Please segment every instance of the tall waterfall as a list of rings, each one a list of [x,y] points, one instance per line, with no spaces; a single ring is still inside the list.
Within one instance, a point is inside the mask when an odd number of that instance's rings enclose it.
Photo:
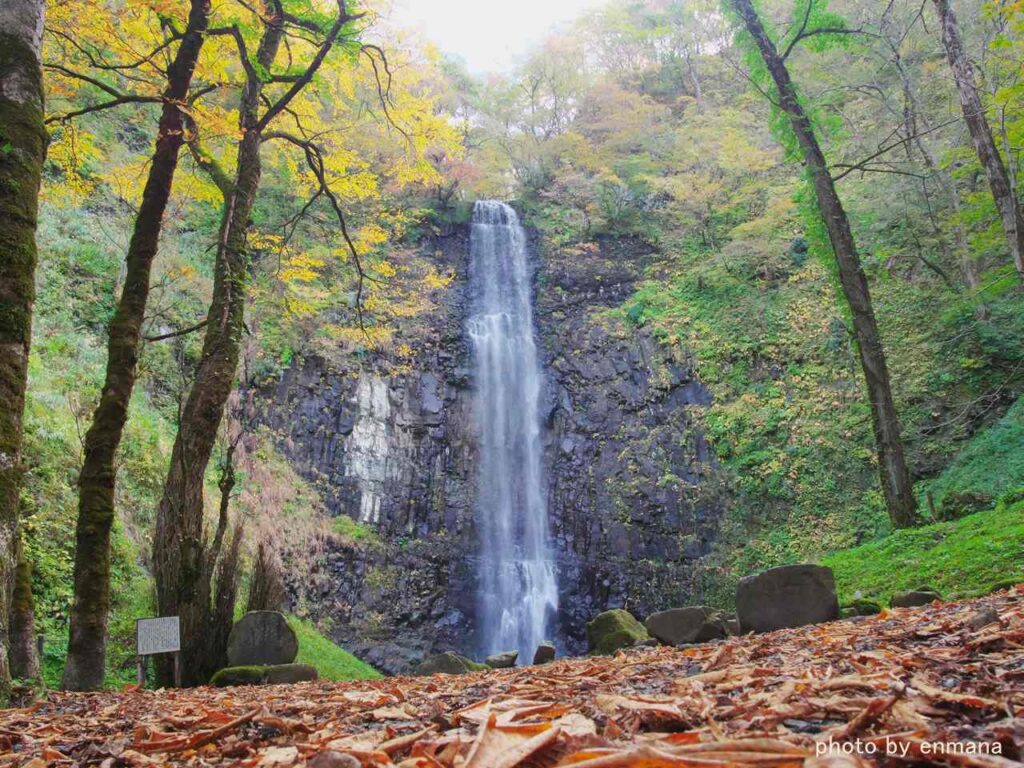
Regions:
[[[546,638],[548,616],[557,606],[557,590],[549,542],[538,407],[541,379],[532,320],[530,268],[528,264],[526,236],[512,207],[498,201],[479,201],[474,205],[470,244],[470,282],[472,306],[467,330],[473,346],[476,389],[474,406],[479,442],[477,520],[481,539],[478,571],[481,650],[486,653],[519,649],[521,662],[530,663],[537,644]]]

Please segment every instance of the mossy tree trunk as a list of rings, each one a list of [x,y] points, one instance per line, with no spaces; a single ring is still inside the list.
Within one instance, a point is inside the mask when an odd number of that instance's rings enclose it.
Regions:
[[[0,5],[0,705],[9,695],[9,617],[15,576],[19,501],[22,476],[22,434],[37,255],[35,239],[38,210],[38,194],[47,141],[43,120],[43,90],[40,57],[44,9],[43,0],[5,0]]]
[[[970,59],[964,47],[956,17],[948,0],[934,0],[940,23],[942,41],[959,95],[963,114],[978,158],[983,168],[998,211],[1011,256],[1020,280],[1024,284],[1024,217],[1004,161],[997,148],[981,100]]]
[[[840,284],[851,312],[855,338],[870,402],[881,486],[890,518],[896,527],[909,527],[916,523],[916,503],[906,462],[887,364],[880,338],[867,282],[848,220],[811,122],[799,100],[784,59],[770,38],[750,0],[730,0],[755,44],[776,87],[779,107],[786,115],[800,147],[813,184],[819,209],[837,261]]]
[[[103,685],[110,583],[110,535],[115,513],[116,453],[122,437],[135,380],[142,324],[148,297],[151,271],[184,137],[181,106],[186,101],[209,21],[211,0],[192,0],[187,26],[170,67],[153,156],[126,258],[126,275],[118,305],[108,328],[108,354],[105,378],[100,400],[85,439],[85,456],[79,479],[79,497],[74,570],[74,596],[70,624],[70,643],[61,687],[70,690],[94,690]]]
[[[239,106],[240,134],[233,182],[199,146],[198,138],[192,145],[198,164],[208,172],[225,196],[214,273],[214,285],[199,365],[181,416],[163,494],[157,510],[154,556],[158,609],[162,615],[178,615],[181,619],[183,679],[185,685],[207,683],[224,656],[237,585],[234,574],[219,566],[227,520],[227,497],[223,494],[216,535],[209,544],[204,529],[204,495],[205,477],[228,399],[233,388],[244,330],[247,274],[250,264],[247,235],[261,175],[260,149],[266,127],[313,78],[349,20],[344,0],[338,0],[338,14],[302,74],[288,76],[289,88],[260,115],[261,105],[268,102],[263,91],[285,34],[286,15],[279,0],[265,1],[261,17],[264,28],[254,62],[242,61],[247,75]],[[170,666],[157,663],[158,680],[166,684],[170,676]],[[224,554],[226,563],[237,559],[237,532],[232,549]],[[289,16],[288,23],[310,30],[310,24]],[[212,589],[216,574],[217,594]]]
[[[11,611],[10,649],[9,654],[11,673],[13,677],[28,680],[38,680],[40,676],[40,660],[38,656],[34,616],[34,603],[31,588],[32,569],[20,536],[16,547],[17,561]]]
[[[226,193],[216,257],[213,292],[200,362],[182,413],[161,501],[158,508],[154,541],[154,563],[159,613],[180,616],[182,677],[185,686],[208,682],[223,654],[211,641],[222,634],[216,631],[212,601],[212,580],[218,552],[205,541],[203,501],[206,469],[209,464],[228,397],[232,390],[243,337],[248,259],[247,231],[261,176],[259,110],[264,81],[255,70],[249,74],[240,107],[241,140],[238,147],[235,179],[230,188],[221,189]],[[261,72],[269,72],[283,37],[283,18],[268,5],[264,32],[255,58]],[[158,678],[165,684],[168,670],[157,664]]]

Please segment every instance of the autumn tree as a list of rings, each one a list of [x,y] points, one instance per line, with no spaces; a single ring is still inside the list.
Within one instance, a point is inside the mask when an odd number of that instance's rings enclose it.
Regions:
[[[916,503],[905,458],[898,418],[893,399],[889,373],[866,278],[862,268],[850,225],[810,118],[802,104],[786,63],[788,56],[801,41],[817,35],[840,34],[846,31],[831,19],[818,21],[815,12],[816,0],[807,0],[802,11],[798,10],[796,27],[784,49],[779,51],[750,0],[729,0],[751,39],[774,85],[776,105],[785,115],[798,144],[815,193],[818,207],[836,258],[840,284],[851,313],[858,352],[868,392],[877,451],[880,480],[890,518],[896,527],[909,527],[916,523]]]
[[[236,28],[231,32],[245,76],[238,107],[240,136],[233,174],[227,174],[201,146],[196,126],[190,126],[196,161],[212,175],[221,191],[224,201],[214,266],[213,294],[207,317],[201,358],[181,415],[164,491],[157,513],[153,552],[159,613],[181,617],[182,653],[186,683],[205,683],[220,662],[224,649],[212,647],[207,633],[212,623],[211,582],[219,555],[220,537],[207,541],[204,528],[203,499],[206,470],[213,451],[225,405],[233,387],[243,337],[247,278],[251,258],[247,238],[262,169],[260,151],[269,125],[288,110],[294,98],[307,87],[334,47],[355,34],[346,30],[354,19],[340,0],[335,18],[323,29],[315,20],[293,17],[275,0],[263,5],[259,23],[262,30],[255,54],[251,59],[243,34]],[[319,37],[303,70],[274,74],[275,59],[289,29]],[[272,82],[287,84],[283,92],[272,98],[265,87]]]
[[[0,703],[6,700],[10,679],[8,660],[10,611],[16,565],[20,487],[22,479],[22,433],[35,285],[38,196],[47,141],[43,120],[43,86],[40,57],[44,8],[43,0],[11,0],[0,5]]]
[[[964,46],[956,16],[949,0],[933,0],[939,18],[942,41],[959,96],[964,120],[968,127],[977,157],[982,166],[998,211],[1010,254],[1020,280],[1024,283],[1024,217],[1004,161],[996,146],[974,75],[973,66]]]
[[[135,380],[140,340],[150,286],[152,267],[184,137],[182,117],[209,23],[211,0],[192,0],[185,30],[169,36],[179,41],[175,55],[167,70],[156,142],[126,259],[126,274],[117,308],[108,326],[108,353],[105,379],[98,405],[85,438],[84,460],[79,479],[79,508],[76,531],[74,597],[70,621],[70,642],[61,687],[70,690],[95,690],[103,684],[110,582],[110,534],[115,515],[116,456],[125,424]],[[116,67],[105,63],[104,69]]]

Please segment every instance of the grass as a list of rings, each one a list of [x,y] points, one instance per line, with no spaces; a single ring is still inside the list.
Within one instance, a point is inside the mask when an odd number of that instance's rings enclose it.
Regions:
[[[289,614],[288,622],[297,635],[299,647],[296,663],[307,664],[316,667],[322,679],[333,681],[376,679],[382,677],[381,673],[331,641],[322,634],[313,622]]]
[[[841,603],[858,597],[872,598],[886,604],[893,593],[925,586],[936,588],[944,598],[962,598],[987,593],[995,584],[1024,581],[1024,489],[1009,495],[993,509],[973,514],[954,521],[936,523],[913,529],[895,531],[883,539],[832,554],[824,559],[824,563],[833,569]]]

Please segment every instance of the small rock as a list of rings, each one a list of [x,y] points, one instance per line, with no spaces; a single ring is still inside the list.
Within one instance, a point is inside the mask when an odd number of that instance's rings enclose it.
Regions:
[[[724,616],[708,606],[690,606],[681,608],[675,608],[655,613],[647,618],[644,625],[649,634],[667,645],[678,645],[705,642],[726,637],[728,633]]]
[[[486,658],[484,663],[488,666],[495,669],[502,668],[510,668],[515,666],[518,655],[518,651],[507,651],[500,653],[491,655]]]
[[[556,656],[556,649],[553,643],[547,642],[541,642],[538,646],[534,655],[533,662],[535,665],[548,663],[554,661]]]
[[[876,601],[868,599],[859,598],[851,601],[842,607],[841,614],[843,618],[848,618],[856,616],[866,616],[875,615],[882,612],[882,605]]]
[[[839,609],[832,570],[827,567],[809,564],[799,564],[778,567],[741,579],[737,586],[736,599],[737,614],[742,632],[765,632],[786,628],[831,621],[839,618]]]
[[[999,621],[999,615],[997,611],[990,607],[986,607],[974,613],[967,621],[966,625],[972,629],[977,630],[988,625]]]
[[[941,599],[941,595],[935,590],[928,587],[921,587],[921,588],[901,593],[894,594],[890,601],[890,607],[897,608],[920,607]]]
[[[415,669],[413,674],[421,676],[436,674],[463,674],[489,668],[485,665],[480,664],[453,652],[443,652],[426,657]]]
[[[602,612],[586,625],[586,635],[589,652],[593,654],[611,654],[620,649],[633,646],[640,640],[648,639],[647,629],[631,614],[621,608]]]
[[[350,754],[346,754],[329,750],[321,752],[310,759],[307,763],[308,768],[361,768],[361,762]]]

